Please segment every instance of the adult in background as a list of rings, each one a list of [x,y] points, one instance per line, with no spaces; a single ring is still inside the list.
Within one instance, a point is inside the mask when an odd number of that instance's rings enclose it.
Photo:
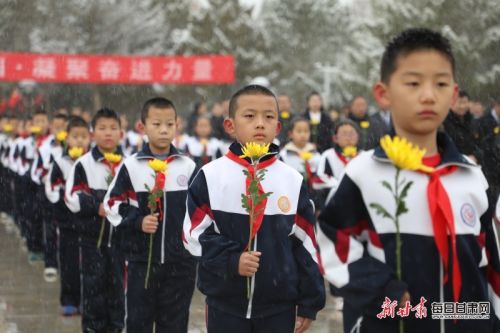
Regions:
[[[311,127],[311,136],[310,141],[316,145],[318,151],[322,152],[331,147],[331,137],[333,130],[333,124],[330,119],[330,118],[324,111],[322,99],[318,92],[312,91],[307,98],[307,107],[305,112],[302,116],[309,120]]]

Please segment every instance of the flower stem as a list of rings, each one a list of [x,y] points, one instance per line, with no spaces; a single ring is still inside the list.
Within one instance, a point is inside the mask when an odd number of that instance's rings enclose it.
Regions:
[[[102,218],[101,220],[101,224],[100,231],[97,243],[97,249],[99,249],[101,247],[102,241],[104,235],[105,225],[105,218]]]
[[[155,234],[150,234],[149,241],[149,246],[148,261],[146,274],[145,281],[145,289],[148,289],[148,285],[150,272],[152,259],[153,238],[153,236]]]
[[[249,224],[250,222],[249,231],[248,253],[252,252],[252,237],[254,220],[255,208],[255,201],[256,199],[254,193],[250,193],[251,202],[250,211],[250,219]],[[251,295],[251,277],[247,277],[247,298],[250,299]],[[251,181],[255,180],[256,175],[255,174],[256,170],[254,168],[254,173],[252,177]]]
[[[396,228],[396,275],[398,280],[402,280],[401,245],[402,245],[401,240],[400,228],[399,221],[399,216],[398,212],[401,200],[399,190],[399,180],[401,169],[397,168],[395,180],[395,187],[396,209],[396,213],[394,217],[394,220]],[[404,324],[402,319],[399,319],[399,333],[404,333]]]

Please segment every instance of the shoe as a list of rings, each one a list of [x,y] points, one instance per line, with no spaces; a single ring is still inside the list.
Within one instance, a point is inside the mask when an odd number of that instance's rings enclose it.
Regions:
[[[57,270],[54,268],[49,267],[44,269],[44,280],[49,283],[52,283],[57,281]]]
[[[44,258],[43,254],[38,252],[30,252],[28,256],[28,263],[31,265],[33,265],[40,262],[43,262]]]
[[[78,308],[74,306],[68,305],[62,307],[62,315],[66,317],[75,316],[79,315]]]

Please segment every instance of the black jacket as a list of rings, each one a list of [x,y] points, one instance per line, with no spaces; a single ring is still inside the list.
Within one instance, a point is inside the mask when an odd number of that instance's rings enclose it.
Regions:
[[[443,124],[444,131],[449,135],[461,153],[467,155],[474,155],[478,161],[481,160],[481,153],[478,144],[476,134],[476,125],[472,115],[468,111],[464,116],[460,116],[451,111],[450,111]]]
[[[310,142],[316,144],[317,149],[320,153],[326,150],[332,146],[332,135],[334,130],[334,126],[331,120],[327,114],[321,111],[321,119],[319,124],[315,125],[311,124],[311,135]],[[311,120],[308,109],[302,116],[307,119]]]

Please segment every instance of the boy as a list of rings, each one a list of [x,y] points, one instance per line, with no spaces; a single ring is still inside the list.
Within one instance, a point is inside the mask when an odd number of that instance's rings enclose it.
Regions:
[[[253,240],[254,244],[252,251],[247,251],[249,236],[249,214],[241,207],[241,194],[246,191],[244,170],[249,166],[249,160],[237,157],[242,155],[242,145],[251,142],[270,144],[279,132],[277,97],[268,89],[254,84],[237,91],[230,100],[229,116],[224,123],[226,131],[236,139],[225,156],[204,166],[189,187],[183,237],[185,246],[199,261],[198,289],[207,296],[207,328],[209,333],[226,332],[293,332],[296,324],[298,333],[306,331],[319,310],[323,308],[325,300],[324,285],[316,261],[314,225],[314,210],[302,177],[297,171],[277,159],[278,147],[271,144],[269,153],[258,164],[268,170],[262,184],[263,190],[272,193],[267,200],[260,229]],[[247,294],[247,278],[251,279],[251,294]]]
[[[454,79],[454,60],[449,41],[438,33],[425,29],[409,29],[395,37],[386,47],[381,66],[381,81],[374,86],[374,95],[380,107],[391,110],[395,133],[427,151],[422,163],[436,169],[430,173],[401,170],[401,179],[414,182],[405,200],[408,212],[399,217],[401,241],[401,281],[396,276],[396,224],[378,214],[370,203],[377,203],[385,207],[394,207],[394,199],[389,191],[381,185],[382,181],[394,182],[396,169],[380,147],[363,153],[350,162],[336,192],[319,218],[321,228],[317,233],[324,276],[338,288],[345,301],[344,316],[345,332],[349,332],[354,321],[353,313],[361,313],[360,325],[363,332],[397,332],[401,320],[407,332],[498,332],[500,266],[496,239],[492,226],[492,209],[486,195],[487,184],[479,167],[459,153],[449,138],[438,130],[459,92]],[[434,309],[433,302],[490,302],[489,320],[445,320],[431,319]],[[393,305],[391,319],[383,319],[387,313],[382,306],[388,298]],[[414,312],[424,306],[428,309],[425,318],[419,319]],[[410,315],[404,318],[396,315],[396,310]],[[453,313],[461,304],[452,304]]]
[[[115,180],[111,185],[104,202],[108,218],[112,224],[123,230],[124,244],[128,264],[127,269],[127,331],[137,333],[152,333],[154,324],[156,333],[187,333],[189,309],[195,282],[195,263],[183,246],[181,241],[182,223],[186,209],[185,204],[188,181],[196,169],[193,160],[179,154],[172,143],[177,127],[175,107],[171,101],[158,97],[146,101],[141,112],[142,126],[150,141],[144,144],[141,151],[126,159]],[[148,164],[152,159],[166,160],[168,164],[159,210],[151,213],[148,202],[149,190],[155,186],[154,172]],[[150,238],[152,241],[152,265],[147,282],[148,288],[145,287],[147,273]]]
[[[90,135],[88,125],[81,117],[71,117],[68,124],[67,130],[68,134],[67,143],[67,148],[65,148],[61,157],[56,157],[50,167],[45,186],[46,195],[49,201],[54,204],[53,209],[54,221],[58,227],[59,233],[59,248],[60,280],[61,284],[60,301],[63,316],[70,316],[78,314],[80,303],[80,278],[79,255],[80,250],[79,241],[79,236],[76,228],[78,224],[76,221],[79,218],[67,208],[64,202],[64,196],[65,184],[71,169],[78,155],[72,153],[74,148],[81,148],[82,153],[88,151],[90,140]]]
[[[95,142],[95,147],[75,162],[66,181],[65,196],[66,204],[71,211],[80,217],[77,228],[80,232],[81,249],[82,295],[83,306],[82,321],[83,332],[121,332],[124,325],[124,302],[123,289],[124,263],[119,246],[119,234],[114,233],[113,227],[107,222],[102,202],[109,185],[107,181],[112,171],[104,157],[106,153],[122,154],[119,145],[121,134],[120,120],[115,111],[104,107],[96,113],[92,120],[92,137]],[[98,248],[99,239],[103,240]],[[100,229],[104,227],[102,235]]]

